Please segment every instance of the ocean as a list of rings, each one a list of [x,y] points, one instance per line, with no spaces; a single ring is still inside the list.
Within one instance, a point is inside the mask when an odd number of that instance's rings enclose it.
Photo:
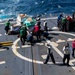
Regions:
[[[59,14],[60,13],[67,14],[71,15],[75,10],[75,0],[0,0],[0,19],[12,18],[16,18],[17,15],[21,13],[25,13],[24,14],[35,16],[34,15],[36,16],[37,15],[45,15],[54,16],[58,16]]]

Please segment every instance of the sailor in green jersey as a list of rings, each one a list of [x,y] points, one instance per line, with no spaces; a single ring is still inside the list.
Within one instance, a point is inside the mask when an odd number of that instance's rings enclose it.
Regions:
[[[25,26],[23,28],[23,25],[20,31],[20,39],[23,46],[25,43],[25,42],[27,35],[27,30]]]
[[[67,18],[66,20],[66,16],[65,18],[62,18],[62,31],[67,31],[66,22]]]
[[[9,20],[5,23],[5,27],[6,35],[10,29],[10,20]]]

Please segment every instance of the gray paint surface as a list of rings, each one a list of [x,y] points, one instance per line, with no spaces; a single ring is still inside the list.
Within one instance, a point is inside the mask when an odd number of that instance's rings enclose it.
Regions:
[[[0,52],[0,62],[3,61],[7,62],[4,64],[0,64],[0,75],[75,75],[75,71],[70,67],[60,65],[63,63],[59,64],[61,63],[55,65],[53,64],[49,64],[45,65],[47,64],[42,64],[32,63],[24,60],[16,56],[12,51],[11,45],[10,47],[9,45],[9,50],[1,51]],[[42,46],[40,45],[34,44],[36,45],[32,46],[32,52],[31,51],[31,47],[26,48],[22,48],[18,49],[18,52],[22,55],[24,56],[32,59],[32,53],[33,51],[33,59],[36,60],[43,61],[44,63],[45,59],[42,58],[41,55],[47,54],[47,46],[46,48],[43,44]],[[0,34],[2,34],[2,36],[0,36],[0,42],[5,41],[12,41],[14,42],[17,38],[17,36],[15,35],[7,35],[3,34],[5,33],[4,29],[4,25],[0,25]],[[52,49],[56,62],[62,62],[62,58],[60,56],[56,51]],[[56,26],[57,23],[56,20],[50,20],[46,21],[48,22],[48,27],[51,28],[55,26]],[[60,38],[61,39],[59,35],[54,35],[50,34],[50,38],[52,36],[53,38],[49,40],[54,41],[55,41]],[[64,43],[60,43],[60,44],[58,47],[60,51],[64,45]],[[64,36],[63,34],[64,39],[68,38],[68,36],[66,35]],[[20,42],[18,42],[18,45],[21,46]],[[41,24],[42,26],[43,24],[43,20]],[[42,41],[42,43],[45,43],[45,41]],[[48,61],[51,62],[51,59]],[[71,59],[73,59],[72,56]],[[70,44],[72,43],[71,41]],[[73,36],[72,38],[74,38]],[[27,42],[26,43],[27,45]]]

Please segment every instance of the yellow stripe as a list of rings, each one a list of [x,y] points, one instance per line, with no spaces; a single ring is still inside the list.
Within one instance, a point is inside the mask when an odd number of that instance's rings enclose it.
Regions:
[[[9,41],[5,42],[0,42],[0,44],[4,44],[13,43],[12,41]]]
[[[14,44],[10,43],[8,44],[1,44],[4,46],[10,46]]]

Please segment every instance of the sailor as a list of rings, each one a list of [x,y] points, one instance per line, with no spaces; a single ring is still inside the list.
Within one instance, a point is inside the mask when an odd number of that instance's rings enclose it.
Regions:
[[[28,32],[27,37],[27,42],[30,42],[32,44],[34,40],[33,37],[32,32]]]
[[[27,36],[27,29],[25,25],[23,26],[22,27],[20,31],[20,36],[21,44],[24,45],[25,45],[25,41]]]
[[[66,22],[66,21],[67,20],[65,16],[63,19],[62,17],[62,31],[67,31]]]
[[[60,12],[60,16],[59,14],[57,21],[57,26],[59,29],[60,31],[62,26],[62,20],[63,16]]]
[[[46,31],[48,31],[47,22],[48,21],[44,20],[44,31],[48,32]]]
[[[37,22],[34,27],[34,32],[37,38],[37,42],[40,38],[40,30],[38,24],[37,26]]]
[[[5,24],[5,29],[7,35],[10,29],[10,20],[8,20]]]
[[[71,47],[70,47],[69,43],[66,43],[66,44],[63,48],[64,55],[63,59],[63,63],[64,65],[67,58],[67,66],[71,66],[69,64],[70,58],[70,54],[72,51]]]
[[[73,18],[72,20],[71,16],[67,16],[67,20],[69,25],[68,24],[68,29],[69,31],[73,31],[74,29],[73,22]]]
[[[50,44],[47,44],[48,49],[47,50],[47,57],[45,62],[43,63],[46,64],[47,64],[47,61],[48,63],[50,56],[52,61],[55,65],[55,61],[52,50],[51,49]]]
[[[40,27],[41,23],[40,18],[38,18],[37,23],[37,24],[39,27],[39,29],[41,29],[41,25]]]
[[[75,46],[75,38],[72,42],[72,55],[74,58]]]

